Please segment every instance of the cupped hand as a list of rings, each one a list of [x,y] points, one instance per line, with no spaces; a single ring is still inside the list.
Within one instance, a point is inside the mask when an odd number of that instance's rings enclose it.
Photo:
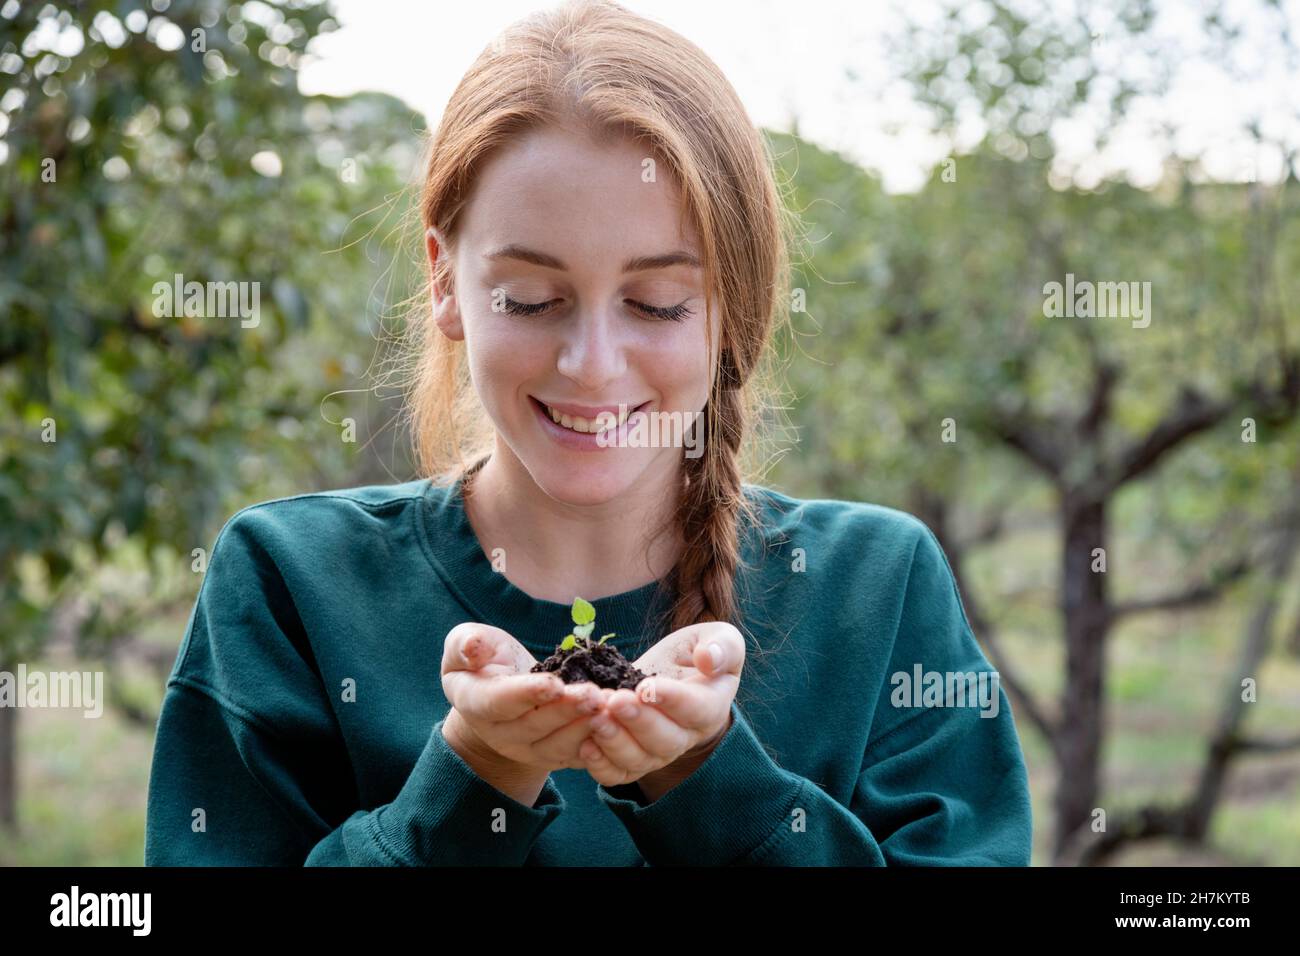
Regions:
[[[691,765],[709,753],[730,727],[730,709],[738,687],[745,656],[744,638],[732,624],[721,622],[707,622],[680,629],[665,637],[634,663],[648,675],[634,691],[601,689],[606,708],[594,719],[592,740],[582,743],[578,752],[591,776],[606,787],[634,782],[676,764],[692,770]]]
[[[453,707],[447,719],[459,741],[482,757],[540,771],[587,767],[577,751],[591,733],[591,719],[602,707],[601,687],[589,682],[568,685],[552,673],[529,673],[536,660],[514,637],[500,628],[478,623],[463,623],[451,629],[445,640],[441,672],[443,692]]]

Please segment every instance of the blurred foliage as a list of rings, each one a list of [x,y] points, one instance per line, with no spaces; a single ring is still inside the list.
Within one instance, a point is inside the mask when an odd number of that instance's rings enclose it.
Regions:
[[[380,229],[414,161],[416,114],[390,96],[306,97],[295,79],[312,39],[336,26],[325,8],[311,3],[103,2],[6,4],[0,21],[0,476],[0,660],[20,658],[39,640],[51,596],[78,567],[91,567],[124,538],[135,540],[158,561],[157,573],[190,566],[192,548],[208,548],[219,520],[253,495],[290,494],[352,466],[358,446],[341,441],[342,405],[320,406],[325,394],[354,384],[372,328],[371,290],[392,262]],[[154,284],[183,281],[257,283],[258,323],[245,328],[240,316],[156,317]],[[56,441],[43,441],[52,420]]]
[[[1132,531],[1174,535],[1189,555],[1210,542],[1230,547],[1252,528],[1232,515],[1245,508],[1262,520],[1293,486],[1300,439],[1294,420],[1260,418],[1257,443],[1243,443],[1241,418],[1260,413],[1250,401],[1253,387],[1278,388],[1300,336],[1300,215],[1294,143],[1264,137],[1250,104],[1243,104],[1240,142],[1286,159],[1281,182],[1209,182],[1200,157],[1178,153],[1167,138],[1162,180],[1150,189],[1132,186],[1121,169],[1086,186],[1059,152],[1060,123],[1088,116],[1089,127],[1067,126],[1072,137],[1091,131],[1094,157],[1123,126],[1134,96],[1163,96],[1175,65],[1151,33],[1155,12],[1150,2],[1115,2],[1054,8],[995,2],[945,4],[939,21],[913,17],[893,40],[894,68],[929,114],[929,132],[950,150],[916,194],[887,195],[877,178],[842,156],[778,133],[771,138],[807,230],[804,262],[793,283],[807,304],[792,316],[797,335],[790,373],[800,445],[774,472],[787,484],[828,496],[908,505],[919,491],[957,501],[964,518],[1045,492],[994,426],[1012,414],[1063,424],[1053,439],[1068,452],[1070,478],[1081,478],[1151,429],[1189,390],[1239,403],[1237,413],[1174,453],[1146,478],[1162,490],[1133,518]],[[1144,329],[1123,318],[1047,318],[1043,286],[1071,273],[1077,281],[1151,282],[1153,319]],[[1207,51],[1225,63],[1240,61],[1240,33],[1217,3],[1204,6],[1199,30]],[[1099,443],[1084,442],[1071,425],[1087,409],[1099,368],[1116,377]],[[1296,54],[1275,3],[1235,8],[1237,16],[1283,37],[1277,59]],[[955,422],[957,442],[939,440],[947,418]],[[1125,70],[1109,69],[1102,54],[1125,62]]]
[[[918,484],[945,495],[994,494],[1003,485],[1013,501],[1024,495],[1025,465],[982,426],[1003,408],[1031,407],[1041,418],[1068,418],[1085,408],[1098,364],[1123,369],[1104,446],[1112,451],[1149,429],[1189,385],[1211,394],[1240,394],[1258,375],[1275,384],[1278,370],[1271,364],[1278,340],[1300,342],[1300,317],[1287,305],[1300,291],[1300,209],[1295,189],[1178,183],[1153,192],[1111,182],[1092,192],[1049,186],[1045,160],[1012,160],[986,148],[955,159],[956,182],[943,182],[941,166],[924,189],[914,195],[886,196],[876,178],[835,154],[778,135],[774,147],[783,155],[814,253],[794,284],[806,293],[806,313],[793,315],[799,349],[789,375],[800,400],[792,417],[800,430],[798,451],[781,462],[785,480],[838,497],[903,503]],[[1295,423],[1261,424],[1256,444],[1243,443],[1239,415],[1169,461],[1174,473],[1155,478],[1197,493],[1157,502],[1144,527],[1167,526],[1171,508],[1188,518],[1191,548],[1203,542],[1194,529],[1212,530],[1221,509],[1277,499],[1297,451]],[[1050,318],[1043,316],[1045,282],[1064,281],[1067,271],[1084,280],[1152,282],[1152,321],[1138,329],[1126,318]],[[1276,257],[1266,308],[1257,308],[1247,216],[1251,190],[1270,190],[1279,206]],[[942,421],[953,418],[958,441],[941,442]]]
[[[968,613],[1023,718],[1048,741],[1057,764],[1052,844],[1059,863],[1099,800],[1107,698],[1106,645],[1136,601],[1160,597],[1162,607],[1187,607],[1226,595],[1252,603],[1291,585],[1260,567],[1300,502],[1300,315],[1292,305],[1300,291],[1300,204],[1296,187],[1300,103],[1266,116],[1259,101],[1243,100],[1236,145],[1251,150],[1255,168],[1245,183],[1214,181],[1204,155],[1181,145],[1175,131],[1149,120],[1182,65],[1157,25],[1155,4],[1119,1],[1047,7],[999,0],[918,10],[891,47],[896,75],[907,78],[929,121],[911,129],[947,149],[916,194],[887,195],[876,178],[840,156],[780,135],[772,142],[805,227],[806,258],[794,283],[795,360],[790,365],[800,443],[772,474],[797,494],[882,502],[916,513],[939,533],[957,569]],[[1271,35],[1278,60],[1300,79],[1300,56],[1277,3],[1204,6],[1198,52],[1247,90],[1259,64],[1241,48]],[[1145,293],[1147,314],[1056,317],[1046,310],[1048,283],[1069,283],[1122,283]],[[1033,638],[1063,642],[1064,688],[1033,694],[1011,673],[1018,660],[993,651],[995,638],[1028,623]],[[1005,538],[1008,529],[1055,527],[1056,547],[1044,563],[1012,548],[991,562],[964,558]],[[1155,148],[1161,175],[1149,182],[1108,164],[1107,146],[1123,138]],[[1136,684],[1131,672],[1110,689],[1111,703],[1152,696],[1153,675]],[[1199,698],[1206,712],[1220,708],[1235,672],[1225,667]],[[1255,569],[1245,588],[1226,593],[1235,569]],[[1276,159],[1277,179],[1253,174]],[[1109,560],[1104,577],[1091,562],[1101,552]],[[1253,719],[1249,733],[1272,731]]]

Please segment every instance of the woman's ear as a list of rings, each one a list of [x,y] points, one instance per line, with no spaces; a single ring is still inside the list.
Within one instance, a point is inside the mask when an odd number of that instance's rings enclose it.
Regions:
[[[457,341],[464,340],[464,331],[457,297],[451,289],[441,287],[437,279],[441,267],[448,283],[452,274],[452,267],[449,254],[450,248],[441,233],[433,226],[426,231],[426,249],[431,271],[431,290],[432,316],[439,329],[450,339]]]

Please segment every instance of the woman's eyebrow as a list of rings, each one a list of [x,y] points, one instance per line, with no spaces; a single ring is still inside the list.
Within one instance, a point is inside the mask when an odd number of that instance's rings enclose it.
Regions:
[[[684,250],[649,256],[636,257],[625,262],[622,269],[624,273],[672,267],[676,265],[685,265],[695,268],[701,268],[701,264],[697,257]],[[484,255],[487,260],[514,259],[553,269],[567,271],[567,266],[556,257],[515,244],[509,244]]]

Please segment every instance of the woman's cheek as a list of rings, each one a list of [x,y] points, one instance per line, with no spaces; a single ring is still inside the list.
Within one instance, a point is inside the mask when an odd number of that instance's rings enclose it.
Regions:
[[[668,378],[664,379],[664,384],[660,389],[669,399],[670,407],[676,410],[692,412],[702,410],[708,398],[710,374],[707,352],[700,328],[683,322],[684,327],[673,330],[670,342],[659,342],[660,359],[656,364]],[[672,357],[667,361],[663,361],[662,356],[666,353]]]
[[[469,350],[471,377],[483,403],[500,420],[503,414],[508,421],[511,411],[530,383],[548,379],[546,365],[549,354],[545,336],[534,330],[504,321],[494,321],[490,319],[479,327]],[[492,316],[497,319],[510,317]]]
[[[485,364],[508,366],[527,362],[541,352],[547,339],[545,328],[538,320],[528,321],[504,312],[495,312],[486,304],[473,315],[467,337],[472,344],[472,351],[480,352]]]

